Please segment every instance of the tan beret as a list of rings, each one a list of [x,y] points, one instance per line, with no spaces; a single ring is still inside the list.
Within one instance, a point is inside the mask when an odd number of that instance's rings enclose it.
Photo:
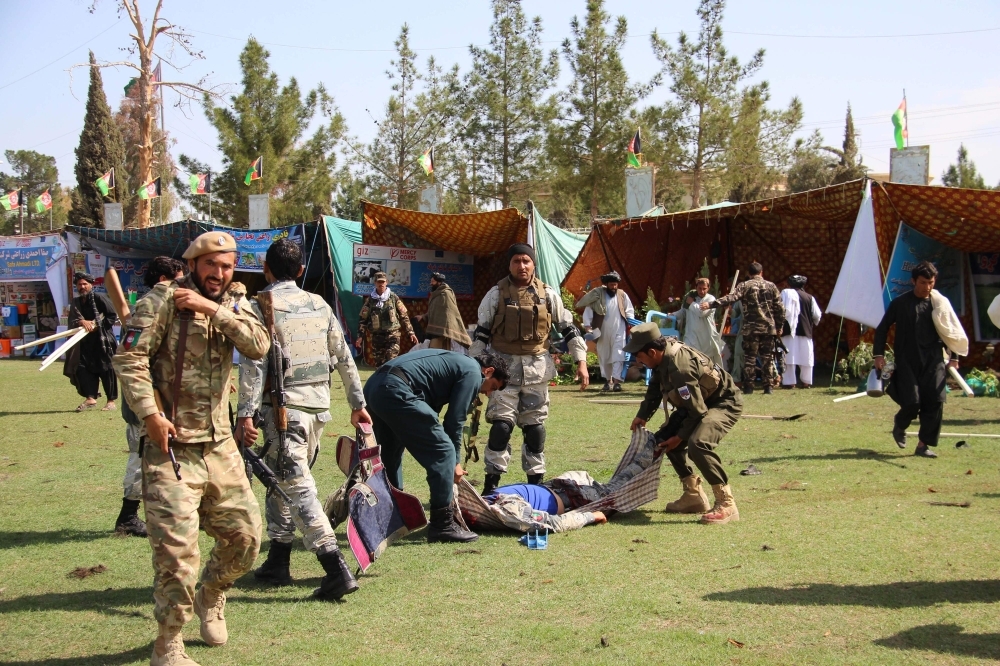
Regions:
[[[224,232],[214,231],[212,232],[207,232],[197,237],[189,246],[182,256],[185,259],[194,259],[203,255],[218,252],[237,252],[237,245],[235,240],[232,236]]]

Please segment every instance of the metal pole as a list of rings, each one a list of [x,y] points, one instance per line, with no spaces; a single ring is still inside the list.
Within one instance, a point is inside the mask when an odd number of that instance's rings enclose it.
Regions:
[[[50,231],[52,231],[53,227],[53,214],[54,202],[50,202],[49,210],[50,216],[49,214],[50,220]]]
[[[906,99],[905,87],[903,90],[904,112],[904,125],[906,133],[905,140],[906,138],[906,147],[909,147],[908,107]]]
[[[19,222],[19,230],[18,235],[22,235],[25,233],[24,224],[24,209],[25,207],[22,200],[23,194],[23,188],[18,188],[18,200]]]
[[[212,209],[211,211],[212,203],[211,180],[211,173],[210,168],[207,172],[208,188],[208,207],[209,221],[212,222]]]

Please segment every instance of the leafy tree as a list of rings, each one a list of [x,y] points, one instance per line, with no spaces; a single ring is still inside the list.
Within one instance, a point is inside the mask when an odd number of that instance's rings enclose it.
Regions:
[[[652,85],[631,84],[621,58],[621,51],[627,38],[628,26],[624,15],[614,21],[604,7],[604,0],[588,0],[586,14],[582,22],[575,16],[571,22],[572,39],[563,41],[562,52],[572,74],[572,80],[562,96],[561,118],[553,124],[548,137],[548,150],[558,171],[553,187],[556,193],[554,205],[563,209],[562,215],[571,218],[585,210],[593,220],[600,214],[620,214],[624,212],[624,185],[623,170],[626,164],[627,145],[635,127],[626,121],[633,106],[652,89]]]
[[[459,87],[457,66],[445,74],[432,57],[428,59],[426,70],[423,74],[417,69],[417,55],[409,46],[409,27],[404,23],[395,44],[397,57],[390,62],[392,69],[386,71],[393,92],[385,106],[383,119],[377,122],[379,128],[376,136],[364,151],[357,150],[369,173],[369,184],[388,205],[404,208],[417,208],[420,189],[430,181],[416,160],[428,149],[435,148],[434,160],[437,165],[449,162],[449,151],[446,141],[452,128],[451,120],[456,116],[454,102]],[[440,175],[435,168],[435,179]]]
[[[169,150],[169,139],[159,127],[153,126],[150,138],[152,142],[152,160],[147,179],[142,178],[143,168],[142,127],[144,111],[137,86],[133,87],[122,100],[119,109],[114,116],[127,148],[123,167],[116,172],[117,188],[117,200],[123,204],[123,216],[127,226],[141,228],[144,224],[142,209],[146,209],[145,225],[149,224],[150,217],[156,220],[159,210],[163,210],[164,222],[177,203],[176,195],[169,188],[171,181],[175,182],[177,169]],[[159,200],[152,204],[147,200],[140,199],[136,194],[143,185],[160,176],[163,191]],[[160,101],[154,97],[146,103],[152,106],[154,116],[160,107]]]
[[[838,166],[837,160],[826,151],[822,145],[823,139],[818,129],[806,139],[798,139],[793,150],[792,163],[787,174],[787,187],[790,192],[798,192],[825,187],[833,182]]]
[[[528,21],[519,0],[492,0],[493,22],[490,29],[490,45],[485,48],[471,46],[472,69],[465,79],[466,115],[469,119],[464,135],[468,140],[471,153],[483,161],[473,177],[465,168],[461,178],[468,179],[478,196],[496,200],[505,208],[513,205],[515,193],[527,199],[526,185],[537,177],[541,166],[545,124],[555,116],[556,100],[551,96],[546,99],[546,93],[555,83],[559,69],[557,52],[544,53],[541,47],[542,20],[538,17]],[[459,157],[465,165],[466,154]]]
[[[336,188],[337,147],[345,132],[345,122],[322,84],[303,96],[295,77],[281,88],[277,74],[271,71],[268,62],[270,54],[256,39],[250,37],[240,56],[242,91],[231,98],[229,107],[216,106],[210,95],[204,98],[205,114],[219,134],[219,148],[223,155],[223,170],[212,178],[213,214],[238,227],[248,225],[247,194],[265,192],[271,194],[270,215],[272,227],[292,224],[332,213],[331,194]],[[259,157],[263,157],[263,178],[249,188],[244,181],[248,168]],[[182,196],[193,209],[207,211],[207,197],[193,195],[181,189]],[[181,156],[180,163],[186,170],[193,171],[205,165],[188,156]],[[325,120],[310,137],[305,134],[317,113]]]
[[[801,102],[795,97],[786,110],[772,110],[765,107],[771,96],[766,82],[746,90],[741,96],[739,109],[732,127],[724,159],[726,171],[722,181],[729,191],[728,199],[734,201],[750,201],[768,196],[773,194],[792,158],[793,152],[792,134],[801,126],[803,112]]]
[[[48,229],[49,212],[38,214],[34,205],[39,195],[48,190],[53,200],[52,216],[54,228],[65,225],[67,210],[65,197],[58,183],[58,173],[55,158],[29,150],[5,150],[6,162],[11,166],[11,174],[0,172],[0,195],[20,188],[27,197],[27,209],[24,219],[24,228],[19,232],[28,233]],[[12,211],[6,215],[2,225],[2,235],[10,235],[15,231],[19,217],[19,213]]]
[[[69,222],[74,225],[96,227],[103,226],[103,205],[106,200],[96,186],[96,181],[113,167],[118,171],[123,167],[125,160],[125,149],[120,130],[113,117],[104,91],[100,68],[97,64],[94,54],[90,51],[90,79],[84,124],[76,154],[75,174],[78,185],[72,195],[72,208],[69,214]],[[111,196],[118,194],[116,187]]]
[[[942,175],[942,181],[945,186],[952,187],[975,189],[993,189],[985,184],[983,177],[979,174],[974,162],[969,159],[967,150],[964,144],[960,144],[956,163],[949,166]]]

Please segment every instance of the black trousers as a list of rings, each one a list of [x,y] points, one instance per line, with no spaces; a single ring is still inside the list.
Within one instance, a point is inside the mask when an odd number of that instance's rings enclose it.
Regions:
[[[100,394],[99,389],[102,384],[106,396],[109,401],[114,401],[118,399],[118,392],[117,379],[113,369],[109,369],[105,372],[98,375],[90,372],[81,364],[77,369],[76,375],[78,392],[84,397],[96,399]]]
[[[896,429],[905,431],[916,417],[920,422],[919,433],[919,441],[929,446],[937,446],[942,425],[943,409],[943,403],[935,399],[939,396],[934,395],[935,400],[923,401],[916,403],[901,406],[894,418],[894,425]]]

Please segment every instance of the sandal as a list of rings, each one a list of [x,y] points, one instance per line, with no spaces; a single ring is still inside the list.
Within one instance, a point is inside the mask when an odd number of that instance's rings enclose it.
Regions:
[[[79,413],[87,410],[95,408],[97,406],[97,402],[91,403],[84,402],[77,407],[75,411]]]
[[[101,411],[105,412],[112,411],[116,409],[116,406],[114,402],[108,402],[102,409],[101,407]]]

